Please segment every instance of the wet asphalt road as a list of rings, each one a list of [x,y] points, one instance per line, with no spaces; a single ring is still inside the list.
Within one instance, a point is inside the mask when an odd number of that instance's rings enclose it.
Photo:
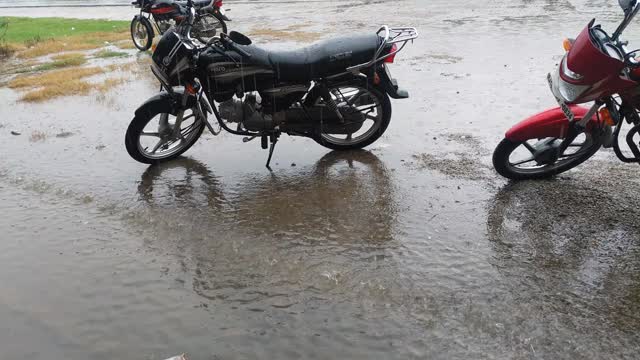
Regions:
[[[206,134],[183,159],[150,169],[129,159],[122,141],[135,107],[157,91],[152,78],[135,78],[105,96],[66,98],[36,105],[15,102],[19,94],[0,88],[0,196],[3,215],[0,220],[0,346],[3,359],[162,359],[185,351],[191,359],[332,359],[569,359],[636,358],[639,349],[640,255],[637,167],[619,163],[605,150],[579,168],[550,181],[508,183],[492,172],[489,155],[507,128],[521,118],[554,105],[544,77],[562,55],[561,38],[576,35],[593,16],[612,29],[621,14],[614,1],[511,1],[475,2],[445,1],[360,1],[254,6],[229,4],[234,29],[280,28],[303,23],[327,37],[355,31],[375,31],[378,24],[417,26],[422,37],[398,56],[392,71],[413,98],[394,102],[394,116],[387,134],[365,152],[345,153],[328,152],[310,140],[284,137],[277,147],[273,174],[263,167],[267,154],[255,143],[243,144],[238,136]],[[119,8],[87,15],[129,19],[134,10]],[[632,24],[626,37],[633,42],[640,34],[640,26]],[[63,8],[46,14],[78,16],[81,12]],[[29,139],[34,130],[48,134],[44,140]],[[14,10],[1,9],[0,15],[14,14]]]

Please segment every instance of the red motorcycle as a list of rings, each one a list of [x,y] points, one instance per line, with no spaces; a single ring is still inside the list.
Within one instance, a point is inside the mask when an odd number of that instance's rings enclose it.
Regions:
[[[596,153],[600,147],[613,148],[618,158],[626,163],[640,163],[640,151],[633,138],[640,130],[640,83],[640,63],[634,57],[640,50],[628,51],[626,42],[619,39],[621,34],[639,11],[640,7],[636,0],[618,0],[624,12],[624,19],[611,36],[592,20],[576,39],[565,39],[563,44],[566,54],[556,69],[546,77],[559,106],[529,117],[511,128],[494,151],[493,164],[498,173],[509,179],[518,180],[547,178],[578,166]],[[632,125],[626,136],[626,142],[634,156],[629,157],[622,152],[618,142],[620,131],[625,120]],[[579,104],[594,102],[590,108],[579,106]]]

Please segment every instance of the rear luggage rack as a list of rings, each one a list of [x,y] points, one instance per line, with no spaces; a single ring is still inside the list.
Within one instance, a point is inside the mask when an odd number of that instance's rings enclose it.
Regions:
[[[388,26],[384,25],[375,33],[382,36],[383,40],[376,52],[373,59],[369,62],[357,65],[347,68],[347,72],[357,73],[361,70],[395,55],[403,49],[410,40],[413,44],[413,40],[418,37],[418,32],[416,28],[412,27],[397,27],[389,28]],[[396,50],[383,56],[380,56],[385,48],[389,44],[393,44],[395,43],[402,43]]]

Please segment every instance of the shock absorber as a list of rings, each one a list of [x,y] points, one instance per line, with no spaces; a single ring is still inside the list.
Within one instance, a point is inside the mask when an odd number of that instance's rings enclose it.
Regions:
[[[331,96],[330,92],[326,86],[323,86],[322,92],[321,95],[323,99],[326,104],[331,110],[335,112],[341,122],[344,123],[344,118],[339,110],[339,109],[335,101]]]

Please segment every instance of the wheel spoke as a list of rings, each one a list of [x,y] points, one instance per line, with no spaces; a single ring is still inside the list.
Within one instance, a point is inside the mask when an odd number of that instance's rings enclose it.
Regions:
[[[354,104],[357,99],[361,97],[364,93],[365,92],[359,89],[355,94],[348,99],[347,100],[347,104],[351,106],[352,105]]]
[[[366,117],[364,118],[371,120],[376,121],[378,120],[378,116],[376,115],[372,115],[368,114],[364,116]]]
[[[517,163],[511,163],[512,166],[516,166],[521,165],[525,163],[526,163],[536,160],[534,159],[536,158],[532,157],[530,158],[516,162]]]
[[[156,144],[153,149],[152,148],[151,154],[155,154],[160,147],[165,143],[161,138]]]
[[[145,136],[160,137],[160,134],[156,132],[142,132],[141,131],[140,136]]]
[[[585,145],[585,142],[581,142],[583,143],[574,143],[567,145],[570,147],[581,147]]]
[[[535,148],[526,141],[524,141],[523,144],[527,150],[528,150],[533,154],[534,154],[536,150],[535,149]]]
[[[559,156],[560,159],[565,158],[573,157],[578,156],[580,156],[588,152],[588,150],[586,151],[579,151],[574,153],[568,154],[563,154]]]
[[[371,105],[367,106],[369,107],[363,108],[356,107],[356,111],[357,110],[360,112],[370,111],[374,109],[379,105],[376,104]],[[362,106],[366,106],[368,105],[364,105]]]

